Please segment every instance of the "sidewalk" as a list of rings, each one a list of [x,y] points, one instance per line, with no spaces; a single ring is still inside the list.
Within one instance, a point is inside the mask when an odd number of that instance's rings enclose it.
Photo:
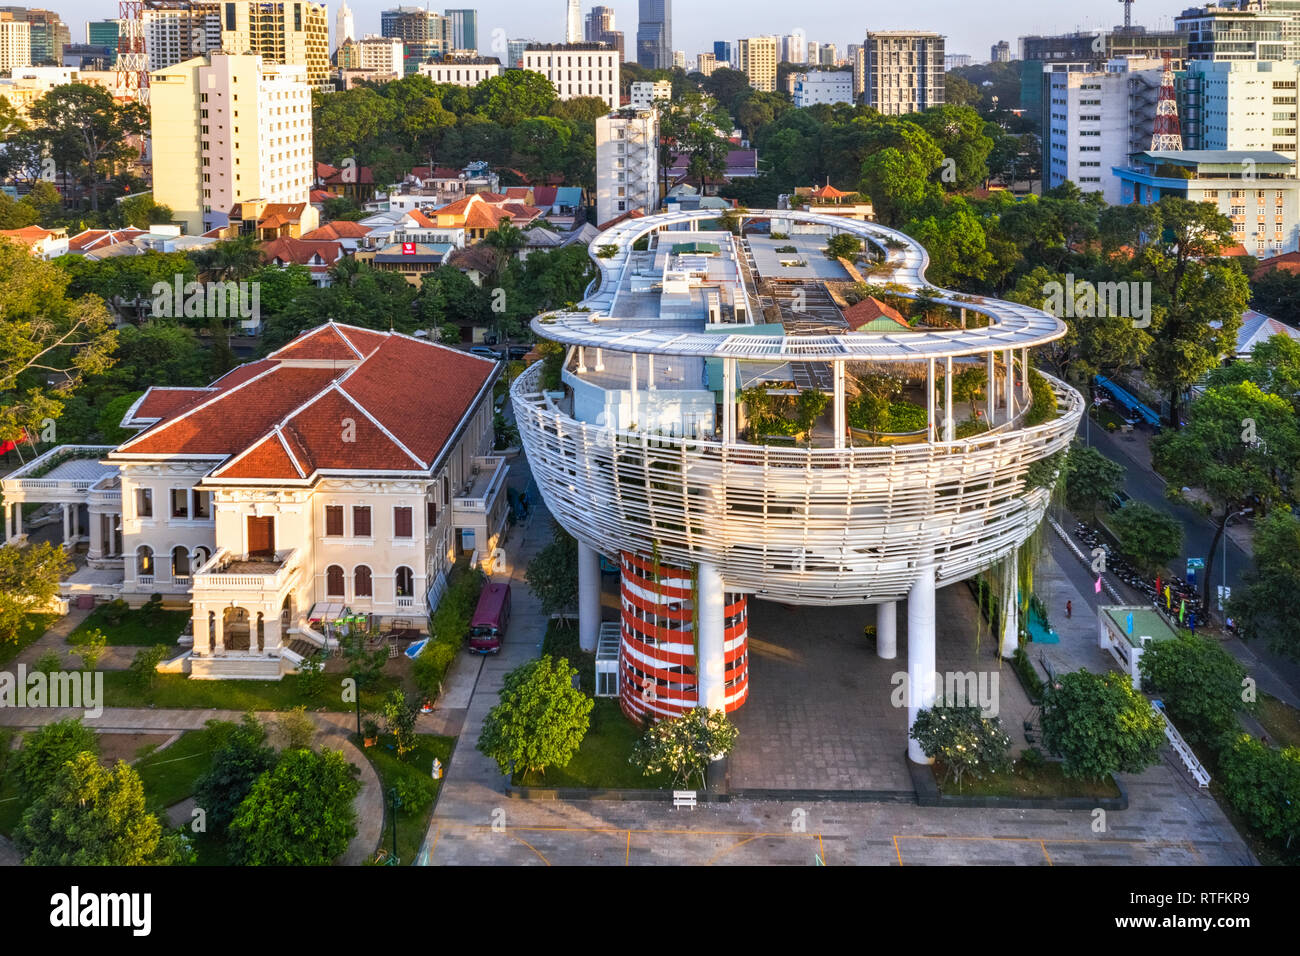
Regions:
[[[137,731],[178,732],[203,729],[209,719],[239,723],[244,713],[230,710],[151,709],[147,708],[106,708],[100,718],[87,718],[83,711],[69,708],[2,708],[0,712],[0,726],[34,728],[72,717],[81,717],[86,726],[99,731]],[[339,863],[350,866],[360,865],[372,858],[382,836],[384,820],[384,797],[378,775],[364,754],[348,739],[354,718],[350,713],[308,713],[318,727],[314,746],[342,750],[349,761],[360,768],[361,789],[353,804],[357,814],[357,833]],[[256,716],[270,726],[281,714],[263,711]],[[0,846],[0,866],[6,856]]]

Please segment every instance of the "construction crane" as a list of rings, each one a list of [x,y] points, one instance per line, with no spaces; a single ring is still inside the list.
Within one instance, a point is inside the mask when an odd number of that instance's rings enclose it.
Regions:
[[[1126,33],[1130,31],[1132,27],[1132,7],[1135,0],[1118,0],[1124,7],[1124,29]]]

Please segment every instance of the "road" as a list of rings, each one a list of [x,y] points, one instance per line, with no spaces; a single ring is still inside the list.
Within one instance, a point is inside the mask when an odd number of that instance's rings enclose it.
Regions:
[[[1207,560],[1216,529],[1210,520],[1190,506],[1169,500],[1164,495],[1165,481],[1140,461],[1134,448],[1136,439],[1110,433],[1094,424],[1089,430],[1086,420],[1081,423],[1079,433],[1104,455],[1125,467],[1124,490],[1130,497],[1171,514],[1182,523],[1184,530],[1184,552],[1174,564],[1175,568],[1185,567],[1186,558],[1197,557]],[[1235,639],[1224,646],[1251,668],[1258,662],[1264,664],[1300,697],[1300,663],[1288,660],[1270,652],[1258,640],[1248,644]],[[1225,578],[1224,558],[1226,549],[1226,582],[1235,592],[1241,584],[1242,575],[1253,559],[1225,533],[1217,548],[1212,584],[1217,587]]]

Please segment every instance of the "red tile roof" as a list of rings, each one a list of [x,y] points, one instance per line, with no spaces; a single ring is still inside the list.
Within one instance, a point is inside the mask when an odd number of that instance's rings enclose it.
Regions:
[[[1271,272],[1280,269],[1287,272],[1294,273],[1300,272],[1300,252],[1292,252],[1271,257],[1263,261],[1254,272],[1251,278],[1256,281]]]
[[[128,411],[123,419],[123,426],[128,428],[127,421],[138,424],[151,423],[174,414],[210,395],[215,391],[211,388],[189,388],[151,387]]]
[[[437,224],[421,211],[417,210],[411,210],[406,215],[418,226],[424,228],[435,228]]]
[[[207,389],[158,389],[149,391],[136,408],[136,419],[145,411],[162,420],[119,447],[112,455],[212,456],[226,459],[210,475],[219,479],[305,480],[318,471],[375,472],[428,472],[499,370],[495,362],[410,337],[330,323],[304,334],[265,359],[232,370]]]
[[[851,329],[855,331],[880,318],[886,318],[898,324],[901,328],[910,330],[910,326],[904,317],[896,310],[887,304],[873,297],[867,297],[845,310],[843,314]]]
[[[147,231],[131,227],[116,230],[96,229],[86,229],[69,239],[69,252],[85,252],[103,246],[124,242],[128,242],[141,235],[145,235]]]
[[[534,199],[538,207],[548,207],[554,205],[558,191],[558,187],[552,186],[537,186],[533,188]]]
[[[302,241],[334,241],[345,239],[362,238],[369,235],[370,229],[358,222],[345,220],[336,220],[323,225],[301,236]]]
[[[269,261],[278,260],[285,263],[310,264],[313,257],[318,254],[327,266],[335,263],[343,254],[343,247],[339,242],[329,241],[316,241],[282,236],[262,244],[260,248],[263,259]]]

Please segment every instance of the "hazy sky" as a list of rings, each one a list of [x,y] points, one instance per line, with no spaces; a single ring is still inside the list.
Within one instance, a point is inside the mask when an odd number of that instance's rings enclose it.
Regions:
[[[815,0],[795,5],[785,0],[675,0],[673,14],[673,46],[691,57],[704,50],[711,50],[713,40],[755,35],[803,32],[810,40],[835,43],[841,52],[849,42],[858,42],[867,29],[919,28],[940,31],[948,37],[947,51],[987,59],[991,43],[1001,39],[1014,40],[1025,34],[1100,28],[1122,23],[1123,9],[1119,0],[932,0],[849,2],[842,0]],[[479,10],[479,44],[484,53],[490,53],[493,35],[552,41],[563,40],[566,1],[560,0],[440,0],[431,7],[439,11],[451,5]],[[54,9],[69,23],[75,42],[84,41],[84,20],[117,17],[116,0],[47,0],[32,4]],[[1136,0],[1133,9],[1134,22],[1153,28],[1171,28],[1173,16],[1196,3],[1192,0]],[[379,12],[397,5],[397,0],[348,0],[356,18],[358,33],[379,32]],[[606,0],[616,11],[616,26],[626,34],[628,54],[633,56],[638,10],[637,0]],[[339,0],[329,0],[331,31]],[[584,16],[594,2],[581,0]],[[403,0],[415,6],[418,0]]]

